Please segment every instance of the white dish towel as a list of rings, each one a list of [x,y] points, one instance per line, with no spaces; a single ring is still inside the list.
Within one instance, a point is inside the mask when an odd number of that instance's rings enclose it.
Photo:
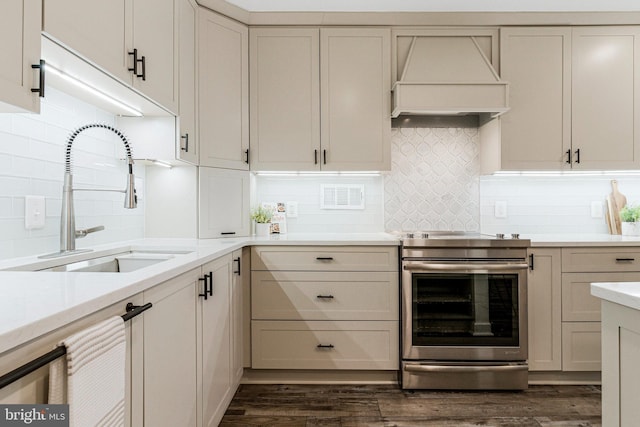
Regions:
[[[70,427],[109,426],[124,426],[125,370],[126,340],[123,318],[116,316],[86,329],[63,340],[59,345],[64,345],[67,350],[66,356],[51,362],[49,384],[49,404],[69,403]]]

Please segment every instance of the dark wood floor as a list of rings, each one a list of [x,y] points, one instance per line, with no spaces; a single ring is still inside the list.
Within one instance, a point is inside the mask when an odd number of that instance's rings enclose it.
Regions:
[[[398,386],[381,385],[341,386],[337,385],[241,385],[221,422],[220,426],[267,426],[290,427],[314,426],[375,427],[454,426],[459,427],[486,426],[563,426],[601,426],[601,392],[598,386],[532,386],[524,392],[495,392],[403,391]]]

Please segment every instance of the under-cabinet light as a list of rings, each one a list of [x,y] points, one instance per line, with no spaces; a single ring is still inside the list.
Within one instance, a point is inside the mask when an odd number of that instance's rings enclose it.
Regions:
[[[169,163],[159,160],[150,160],[154,165],[163,167],[171,169],[172,167],[173,166]]]
[[[269,177],[369,177],[380,176],[382,172],[374,171],[364,171],[344,172],[326,171],[328,172],[316,171],[293,171],[289,172],[279,171],[262,171],[264,172],[257,171],[254,175]]]
[[[95,96],[110,103],[115,106],[126,111],[131,114],[139,117],[144,116],[142,112],[95,88],[82,81],[75,77],[73,77],[58,69],[48,63],[45,66],[46,71],[54,75]]]
[[[553,171],[541,170],[537,171],[531,170],[533,171],[498,171],[492,174],[493,176],[502,177],[514,177],[518,176],[525,177],[558,177],[562,176],[567,177],[592,177],[621,176],[640,176],[640,170],[622,170],[600,171],[593,170],[591,171],[578,171],[574,170],[568,171]]]

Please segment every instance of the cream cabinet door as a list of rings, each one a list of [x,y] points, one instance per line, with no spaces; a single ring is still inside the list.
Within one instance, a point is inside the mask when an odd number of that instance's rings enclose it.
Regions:
[[[143,335],[144,349],[144,426],[196,426],[196,405],[197,391],[196,352],[197,348],[196,337],[196,291],[200,270],[196,269],[144,292],[144,300],[153,304],[152,308],[144,312],[144,331]]]
[[[536,248],[529,250],[531,266],[528,276],[528,335],[529,339],[528,362],[530,371],[558,371],[562,369],[562,338],[561,299],[562,295],[561,280],[561,250],[550,248]]]
[[[246,268],[243,275],[242,265],[250,260],[243,258],[243,249],[232,252],[232,277],[230,295],[231,300],[230,307],[231,312],[230,315],[231,327],[230,342],[231,356],[230,354],[232,384],[236,386],[239,384],[243,374],[244,356],[243,350],[244,342],[244,286],[243,281],[248,280]]]
[[[563,322],[562,327],[562,345],[563,371],[601,371],[602,352],[601,339],[601,322]]]
[[[318,28],[251,28],[250,33],[250,73],[251,85],[250,102],[251,124],[251,170],[320,170],[320,107],[319,32]]]
[[[179,38],[179,113],[179,134],[180,140],[176,146],[176,158],[194,164],[198,163],[196,124],[196,80],[195,76],[196,70],[196,15],[198,6],[191,0],[178,0]]]
[[[132,78],[128,67],[133,66],[131,57],[127,53],[127,48],[131,34],[131,29],[125,18],[131,17],[133,4],[131,0],[44,0],[43,30],[53,38],[121,80],[130,83]]]
[[[231,361],[230,357],[232,353],[230,347],[231,338],[230,307],[231,298],[230,291],[232,276],[232,256],[229,254],[202,266],[202,272],[210,277],[207,281],[207,290],[201,285],[201,294],[208,293],[207,297],[200,296],[198,307],[198,339],[201,347],[199,364],[202,395],[199,407],[202,408],[202,425],[208,427],[218,425],[233,395],[234,391],[231,386],[232,382]]]
[[[637,168],[640,164],[640,116],[635,109],[640,105],[640,74],[636,71],[640,62],[640,27],[584,27],[572,29],[572,133],[573,167],[583,169],[624,169]]]
[[[390,42],[390,28],[322,28],[320,32],[321,100],[321,169],[326,170],[368,170],[373,171],[390,170],[390,134],[391,130],[390,105],[390,75],[391,69]]]
[[[562,27],[547,28],[541,27],[530,27],[526,28],[504,28],[500,30],[501,37],[500,50],[501,78],[509,83],[509,100],[510,110],[500,117],[501,124],[502,154],[501,168],[508,170],[530,170],[571,168],[567,151],[571,149],[571,29]]]
[[[246,26],[200,7],[198,27],[198,89],[199,165],[244,170],[249,170],[249,155],[248,60],[248,30]]]
[[[37,93],[33,93],[30,89],[38,87],[38,73],[30,65],[39,63],[40,57],[40,18],[42,14],[42,5],[41,0],[5,0],[0,7],[0,36],[3,41],[0,45],[0,53],[3,63],[0,67],[0,112],[28,112],[40,113],[40,101]]]
[[[199,167],[199,238],[231,237],[248,236],[250,231],[249,210],[249,172],[231,170]]]

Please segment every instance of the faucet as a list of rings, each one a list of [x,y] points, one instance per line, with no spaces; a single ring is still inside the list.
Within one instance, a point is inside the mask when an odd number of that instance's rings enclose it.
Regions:
[[[93,123],[79,127],[71,133],[67,140],[65,155],[65,170],[63,187],[60,229],[60,251],[56,253],[42,256],[39,258],[49,258],[67,255],[75,253],[92,251],[89,249],[84,249],[80,250],[76,249],[76,238],[80,238],[97,231],[104,230],[104,226],[98,226],[81,230],[75,230],[75,218],[73,202],[73,195],[74,191],[100,191],[121,192],[125,194],[124,208],[132,209],[137,207],[137,198],[134,183],[133,164],[134,164],[130,145],[127,139],[121,131],[107,124]],[[123,141],[126,151],[126,159],[128,166],[128,171],[127,184],[125,190],[113,189],[87,188],[74,188],[71,170],[71,150],[73,142],[80,133],[91,128],[100,128],[107,129],[115,133]]]

